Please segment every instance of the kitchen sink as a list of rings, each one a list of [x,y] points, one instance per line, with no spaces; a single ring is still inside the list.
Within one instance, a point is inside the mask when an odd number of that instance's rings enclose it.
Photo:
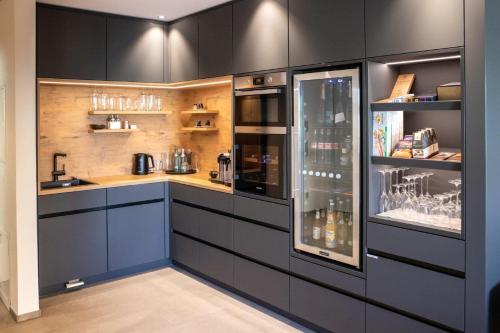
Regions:
[[[41,182],[41,189],[48,189],[59,188],[70,187],[81,186],[94,185],[96,184],[85,180],[74,178],[73,179],[63,180],[53,181]]]

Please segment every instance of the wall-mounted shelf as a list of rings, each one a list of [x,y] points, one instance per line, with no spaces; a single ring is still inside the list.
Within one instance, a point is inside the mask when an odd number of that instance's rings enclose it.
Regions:
[[[372,164],[385,165],[390,165],[406,167],[420,168],[424,168],[442,170],[457,171],[461,171],[462,167],[462,163],[460,162],[446,161],[426,159],[410,159],[390,157],[372,156],[371,158]]]
[[[88,114],[91,115],[169,115],[173,113],[170,111],[89,111]]]
[[[193,132],[204,133],[211,133],[218,132],[219,129],[214,127],[186,127],[182,128],[183,133],[184,132],[188,132],[193,133]]]
[[[181,111],[181,114],[198,115],[218,115],[219,111],[217,110],[202,110],[200,111],[196,110],[193,110],[189,111]]]
[[[107,129],[97,130],[89,129],[89,133],[96,134],[100,134],[119,133],[130,133],[139,131],[139,129]]]
[[[371,103],[371,111],[405,111],[409,112],[416,111],[461,111],[461,104],[462,104],[460,100],[454,100],[452,101],[442,101],[420,102],[398,103]]]

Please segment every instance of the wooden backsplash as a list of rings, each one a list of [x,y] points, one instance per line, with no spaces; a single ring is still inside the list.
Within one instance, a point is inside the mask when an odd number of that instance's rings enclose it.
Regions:
[[[110,88],[98,89],[108,94],[129,96],[135,98],[143,91],[161,96],[166,110],[173,111],[171,115],[157,115],[151,116],[137,115],[119,116],[138,126],[141,131],[130,133],[93,134],[88,133],[90,123],[104,124],[107,116],[91,116],[87,114],[90,107],[90,95],[95,91],[93,87],[39,85],[39,131],[38,154],[38,173],[40,181],[51,180],[52,157],[55,152],[63,152],[69,154],[64,161],[67,175],[83,178],[130,174],[132,169],[133,153],[150,153],[158,160],[163,152],[169,152],[175,147],[183,147],[191,149],[197,155],[199,171],[206,173],[210,170],[217,169],[216,159],[219,153],[224,152],[232,147],[232,89],[229,85],[191,90],[161,90],[122,88]],[[215,122],[219,132],[209,134],[185,133],[180,130],[184,126],[193,126],[195,119],[204,119],[208,118]],[[205,117],[181,115],[180,111],[191,110],[194,103],[202,103],[210,110],[219,110],[219,115],[214,117]]]

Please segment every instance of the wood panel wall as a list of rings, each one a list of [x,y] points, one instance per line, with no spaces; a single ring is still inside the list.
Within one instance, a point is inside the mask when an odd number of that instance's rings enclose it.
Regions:
[[[208,174],[208,170],[217,169],[216,159],[219,153],[226,151],[232,147],[232,89],[230,85],[192,90],[160,90],[128,88],[100,88],[99,90],[108,94],[129,96],[135,98],[143,91],[161,96],[166,110],[172,111],[172,115],[127,115],[120,116],[139,127],[140,131],[131,133],[92,134],[87,132],[91,123],[105,123],[107,116],[92,116],[87,114],[90,107],[90,96],[95,89],[91,87],[44,85],[39,85],[39,114],[38,171],[39,181],[51,180],[52,157],[55,152],[65,152],[69,156],[64,160],[67,175],[83,178],[130,174],[132,169],[133,153],[149,153],[159,160],[162,152],[172,151],[174,147],[185,147],[193,150],[197,157],[200,172]],[[219,129],[218,133],[203,134],[182,132],[181,128],[186,125],[192,126],[194,118],[179,113],[184,110],[191,110],[194,103],[202,103],[210,109],[219,110],[219,115],[212,118]]]

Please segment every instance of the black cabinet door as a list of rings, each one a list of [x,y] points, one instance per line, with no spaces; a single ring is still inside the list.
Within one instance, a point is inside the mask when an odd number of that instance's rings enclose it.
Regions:
[[[131,267],[164,259],[165,257],[164,202],[130,206],[108,210],[108,263],[110,271]]]
[[[208,11],[199,15],[199,78],[207,78],[221,76],[231,74],[232,68],[232,5],[223,7]]]
[[[446,48],[464,46],[463,0],[422,0],[418,1],[410,0],[366,0],[366,51],[368,57]]]
[[[107,27],[107,79],[111,81],[156,82],[163,82],[164,76],[164,25],[155,22],[133,18],[115,17],[109,17]]]
[[[192,16],[175,22],[169,26],[170,62],[171,81],[174,82],[186,81],[198,79],[198,17]]]
[[[296,66],[344,60],[364,58],[364,0],[312,0],[308,1],[298,0],[289,0],[290,40],[290,66]]]
[[[37,76],[47,78],[83,79],[92,80],[106,80],[106,16],[50,7],[38,6],[37,11]]]
[[[39,259],[39,284],[41,288],[53,286],[59,284],[64,288],[64,283],[70,280],[84,278],[107,272],[106,210],[99,211],[42,219],[38,223]]]
[[[233,8],[233,44],[234,64],[233,73],[239,73],[250,72],[270,69],[283,68],[288,66],[288,7],[287,0],[247,0],[234,3]]]

